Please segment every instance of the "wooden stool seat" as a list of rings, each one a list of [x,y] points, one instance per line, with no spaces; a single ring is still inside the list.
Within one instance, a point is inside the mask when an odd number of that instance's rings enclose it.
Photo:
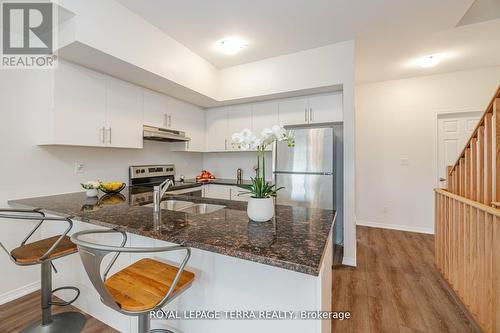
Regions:
[[[119,305],[121,309],[128,311],[146,311],[154,308],[165,296],[173,282],[178,271],[177,267],[154,260],[146,258],[140,260],[118,272],[113,275],[104,282],[105,286],[115,302]],[[188,287],[194,280],[194,273],[187,271],[183,271],[171,297],[173,297]]]
[[[54,236],[49,238],[33,242],[16,248],[11,251],[11,256],[19,263],[26,264],[37,263],[39,260],[50,248],[57,240],[61,236]],[[71,254],[77,252],[77,246],[72,242],[68,236],[64,236],[64,237],[58,245],[52,252],[47,259],[55,259],[55,258]]]

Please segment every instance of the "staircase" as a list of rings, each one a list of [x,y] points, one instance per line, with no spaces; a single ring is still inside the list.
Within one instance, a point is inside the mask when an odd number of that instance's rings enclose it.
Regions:
[[[499,87],[455,164],[448,167],[448,189],[435,189],[435,261],[438,269],[483,331],[489,333],[500,333],[500,185],[500,87]]]

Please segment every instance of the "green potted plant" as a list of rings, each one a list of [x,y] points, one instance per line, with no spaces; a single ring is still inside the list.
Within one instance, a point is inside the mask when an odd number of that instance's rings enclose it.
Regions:
[[[237,186],[243,190],[239,194],[251,194],[247,208],[247,214],[250,219],[257,222],[262,222],[269,221],[274,215],[274,202],[273,198],[276,197],[279,190],[283,189],[283,187],[278,188],[266,180],[265,173],[265,151],[267,147],[275,142],[287,141],[289,147],[293,147],[295,143],[294,139],[293,132],[285,130],[282,126],[276,125],[271,128],[264,129],[258,138],[250,129],[245,129],[238,133],[232,134],[232,145],[237,148],[244,150],[255,150],[257,155],[257,162],[256,177],[251,179],[251,184],[241,184]]]

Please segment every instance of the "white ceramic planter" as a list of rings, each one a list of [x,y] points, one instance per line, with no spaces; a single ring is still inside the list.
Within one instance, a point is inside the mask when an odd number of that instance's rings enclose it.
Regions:
[[[98,189],[87,189],[86,192],[87,197],[97,197],[98,195]]]
[[[250,198],[248,202],[247,210],[247,214],[250,219],[256,222],[264,222],[268,221],[272,219],[274,215],[274,202],[273,198]]]

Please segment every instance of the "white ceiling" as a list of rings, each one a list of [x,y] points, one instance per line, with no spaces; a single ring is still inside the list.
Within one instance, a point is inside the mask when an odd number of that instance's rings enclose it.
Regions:
[[[500,19],[455,28],[474,0],[283,0],[185,0],[181,1],[165,0],[117,0],[217,67],[222,68],[352,39],[356,39],[356,78],[358,83],[370,82],[453,71],[478,67],[500,65],[500,44],[498,40],[500,28]],[[214,48],[215,41],[233,34],[247,40],[248,46],[241,53],[231,56],[217,53]],[[428,69],[422,69],[412,63],[413,59],[432,53],[443,53],[449,57],[436,67]]]

